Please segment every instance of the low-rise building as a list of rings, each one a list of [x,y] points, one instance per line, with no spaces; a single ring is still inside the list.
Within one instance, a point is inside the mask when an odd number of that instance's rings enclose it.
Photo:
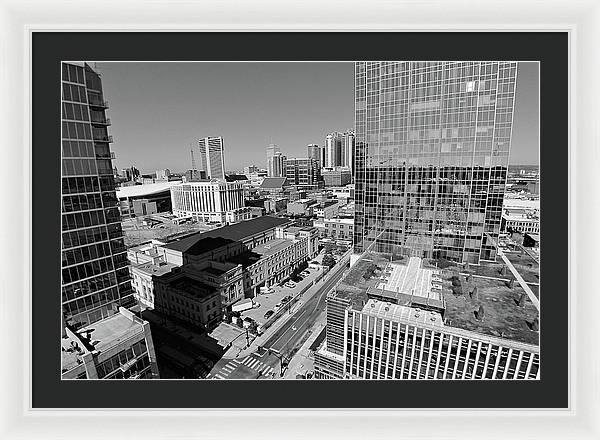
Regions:
[[[122,218],[129,218],[136,217],[164,212],[170,212],[172,208],[170,188],[174,185],[181,182],[176,181],[160,181],[162,182],[139,185],[122,186],[116,190],[116,195],[119,201],[119,207]]]
[[[353,240],[354,222],[353,218],[323,218],[314,221],[314,227],[316,227],[319,232],[320,236],[336,240]]]
[[[322,218],[329,219],[336,217],[338,214],[339,209],[339,205],[337,201],[332,200],[328,200],[323,202],[315,207],[314,208],[313,212],[318,218]]]
[[[309,216],[313,215],[313,208],[317,205],[317,201],[312,199],[299,199],[299,200],[287,203],[287,213],[290,215],[304,215]]]
[[[205,283],[195,270],[181,268],[163,276],[157,279],[155,290],[155,309],[166,315],[192,324],[207,330],[211,330],[218,325],[222,317],[221,294],[211,286]]]
[[[171,263],[167,263],[163,261],[159,261],[157,262],[147,262],[140,264],[130,266],[129,268],[132,280],[132,289],[133,287],[135,297],[138,303],[148,308],[155,309],[155,294],[154,290],[155,282],[154,283],[155,278],[170,272],[174,267],[179,267]]]
[[[139,318],[125,308],[119,307],[118,312],[108,317],[81,328],[66,326],[61,340],[62,360],[62,379],[158,379],[159,375],[154,347],[149,323]]]
[[[516,231],[522,233],[528,233],[539,234],[540,230],[540,224],[539,213],[532,212],[528,210],[516,208],[511,208],[509,209],[504,209],[502,216],[501,227],[501,231]]]

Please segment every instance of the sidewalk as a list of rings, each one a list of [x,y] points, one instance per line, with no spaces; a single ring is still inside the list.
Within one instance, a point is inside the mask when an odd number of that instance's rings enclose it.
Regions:
[[[300,300],[292,306],[292,313],[287,313],[280,318],[272,325],[260,336],[256,337],[250,344],[249,348],[241,349],[234,346],[232,347],[224,353],[223,358],[227,358],[229,359],[248,356],[256,351],[258,347],[263,345],[272,335],[275,332],[285,324],[295,312],[299,308],[311,298],[320,290],[322,285],[335,273],[339,270],[343,270],[343,267],[334,267],[315,284],[308,289],[302,296]]]
[[[326,313],[324,312],[319,315],[310,335],[299,350],[290,361],[288,366],[285,371],[283,379],[296,379],[296,374],[302,374],[306,375],[306,372],[313,371],[314,365],[314,358],[309,355],[309,349],[312,343],[314,342],[326,325]]]

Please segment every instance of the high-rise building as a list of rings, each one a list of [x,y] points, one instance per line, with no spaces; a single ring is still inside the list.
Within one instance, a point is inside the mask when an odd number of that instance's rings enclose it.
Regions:
[[[347,167],[334,167],[332,168],[322,168],[321,173],[325,187],[337,187],[344,186],[351,183],[351,170]]]
[[[285,176],[285,170],[284,165],[287,157],[280,152],[276,152],[274,155],[268,158],[268,173],[269,177],[280,177]]]
[[[355,134],[353,130],[348,130],[343,134],[342,151],[342,162],[341,166],[346,167],[350,169],[351,174],[353,174],[354,167],[355,145]]]
[[[268,176],[271,177],[281,177],[279,176],[275,176],[271,173],[273,173],[272,164],[271,166],[272,161],[271,160],[274,155],[281,152],[280,148],[276,145],[275,144],[271,144],[266,148],[267,168]]]
[[[320,180],[320,170],[315,159],[311,158],[290,158],[285,161],[285,176],[289,185],[312,186],[318,185],[318,181]]]
[[[315,144],[309,144],[307,147],[308,158],[312,158],[313,159],[317,162],[317,166],[320,168],[324,166],[321,160],[322,152],[321,154],[321,149],[322,149],[319,145]]]
[[[343,134],[339,132],[334,132],[326,135],[325,152],[325,163],[321,166],[326,167],[333,167],[342,165],[342,150]]]
[[[199,140],[200,158],[200,169],[206,171],[207,178],[216,179],[225,179],[224,150],[223,137],[207,137]]]
[[[74,325],[94,323],[115,313],[118,307],[133,304],[133,293],[130,283],[126,250],[121,225],[121,219],[112,171],[110,144],[113,140],[106,128],[111,124],[104,111],[109,107],[104,97],[100,76],[87,64],[62,63],[62,304],[65,321]]]
[[[377,250],[383,252],[474,263],[496,259],[496,241],[499,234],[510,147],[517,72],[517,62],[360,62],[355,64],[356,154],[355,160],[356,212],[354,236],[355,252],[360,253],[378,238]]]
[[[87,64],[62,63],[62,192],[62,249],[62,299],[61,378],[66,379],[117,379],[158,378],[158,371],[149,324],[138,318],[125,308],[135,304],[129,273],[129,265],[121,227],[121,219],[112,171],[110,144],[112,140],[107,131],[110,121],[105,114],[108,104],[104,97],[100,75]],[[132,167],[130,171],[133,177],[137,170]]]

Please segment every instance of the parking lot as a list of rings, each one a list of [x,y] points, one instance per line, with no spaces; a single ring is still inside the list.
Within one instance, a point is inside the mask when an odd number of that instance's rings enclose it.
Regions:
[[[272,293],[264,294],[260,294],[253,300],[260,306],[242,312],[242,318],[249,317],[255,320],[260,326],[268,319],[263,316],[270,310],[277,311],[276,305],[282,303],[283,298],[288,296],[292,297],[296,295],[305,287],[318,277],[319,277],[322,271],[321,269],[306,269],[309,271],[309,275],[303,276],[303,280],[297,282],[295,287],[291,288],[289,287],[276,285],[272,287],[273,291]],[[300,302],[293,305],[292,310],[297,307],[298,307],[302,300]]]

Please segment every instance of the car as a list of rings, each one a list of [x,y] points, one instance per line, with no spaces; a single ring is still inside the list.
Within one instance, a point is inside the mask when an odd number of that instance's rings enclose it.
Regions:
[[[294,288],[296,285],[297,284],[291,281],[289,281],[284,285],[289,288]]]
[[[281,300],[281,304],[286,304],[289,300],[288,298],[284,298]]]
[[[279,303],[275,305],[275,308],[280,308],[282,305],[282,303]]]
[[[272,310],[267,311],[264,315],[264,318],[267,319],[271,317],[275,312]]]

